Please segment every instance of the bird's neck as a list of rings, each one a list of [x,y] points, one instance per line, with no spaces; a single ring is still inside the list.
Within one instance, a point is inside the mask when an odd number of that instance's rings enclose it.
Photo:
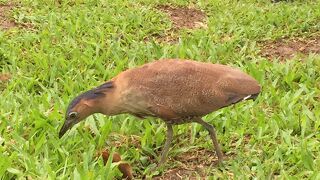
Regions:
[[[106,97],[100,100],[99,105],[99,112],[105,115],[110,116],[124,113],[126,111],[122,108],[121,101],[119,101],[119,97],[115,96],[111,91]]]

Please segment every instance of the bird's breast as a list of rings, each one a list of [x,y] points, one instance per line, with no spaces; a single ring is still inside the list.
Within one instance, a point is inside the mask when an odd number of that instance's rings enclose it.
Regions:
[[[135,115],[139,117],[150,116],[154,116],[154,114],[150,111],[151,107],[151,106],[148,102],[148,98],[145,94],[144,91],[138,91],[131,88],[122,91],[120,100],[121,102],[121,108],[124,109],[125,112],[128,113]]]

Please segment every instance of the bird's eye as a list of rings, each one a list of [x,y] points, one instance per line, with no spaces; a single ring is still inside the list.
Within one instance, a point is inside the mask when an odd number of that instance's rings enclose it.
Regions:
[[[68,113],[70,114],[68,115],[70,119],[75,119],[76,118],[78,113],[76,112],[70,112],[72,113]]]

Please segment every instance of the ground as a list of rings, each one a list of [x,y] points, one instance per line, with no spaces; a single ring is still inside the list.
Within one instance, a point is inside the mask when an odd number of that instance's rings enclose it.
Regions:
[[[295,38],[289,39],[287,38],[279,39],[275,41],[265,42],[262,46],[262,50],[261,54],[271,60],[275,58],[279,58],[281,60],[285,61],[299,55],[319,54],[320,52],[320,37],[316,36],[318,37],[299,38]]]
[[[160,1],[141,0],[125,1],[49,1],[45,3],[38,1],[0,0],[0,178],[5,179],[81,179],[119,179],[123,176],[116,166],[122,163],[128,163],[131,167],[134,178],[177,179],[320,179],[320,118],[320,23],[320,1],[280,1],[276,3],[269,0],[209,1],[184,1],[180,0]],[[58,133],[63,123],[66,109],[70,100],[82,92],[97,86],[110,79],[122,71],[160,58],[178,58],[224,64],[238,68],[257,79],[261,85],[262,91],[256,101],[242,102],[233,106],[224,108],[205,116],[203,119],[216,127],[219,141],[225,157],[224,165],[218,165],[213,146],[206,130],[196,124],[187,124],[174,127],[174,139],[166,163],[155,171],[151,171],[158,161],[165,139],[166,126],[161,120],[152,118],[142,120],[129,115],[121,115],[108,117],[98,114],[91,116],[73,128],[62,138],[58,139]],[[112,163],[98,155],[103,148],[121,155],[121,161]]]
[[[4,29],[8,29],[12,28],[16,26],[15,22],[11,20],[8,16],[8,12],[15,6],[13,4],[9,4],[10,3],[6,4],[0,4],[0,28]]]
[[[173,28],[176,29],[187,28],[191,29],[205,26],[203,22],[204,18],[206,17],[205,13],[199,10],[193,8],[183,7],[175,7],[168,5],[161,5],[156,8],[168,14],[173,24]]]

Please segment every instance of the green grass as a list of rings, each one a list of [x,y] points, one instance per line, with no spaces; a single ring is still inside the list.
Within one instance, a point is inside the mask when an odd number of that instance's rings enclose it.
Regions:
[[[244,102],[221,110],[206,116],[205,120],[215,125],[223,150],[230,158],[223,167],[206,167],[206,175],[215,178],[229,178],[231,173],[235,179],[320,179],[320,56],[315,54],[307,55],[302,62],[297,58],[283,62],[276,59],[271,61],[259,55],[261,47],[257,44],[264,40],[297,36],[306,37],[320,31],[320,1],[314,0],[272,4],[267,0],[242,0],[238,2],[231,0],[193,1],[189,4],[182,0],[170,1],[169,4],[186,6],[191,4],[205,11],[208,16],[206,29],[182,30],[178,32],[179,40],[176,44],[160,43],[155,40],[153,34],[165,34],[171,28],[172,24],[166,15],[153,8],[167,1],[136,0],[132,1],[63,0],[60,5],[55,1],[26,1],[17,2],[10,16],[19,24],[30,24],[29,28],[16,28],[6,31],[0,30],[0,73],[10,73],[12,77],[11,81],[0,84],[0,176],[4,179],[69,179],[80,179],[78,178],[99,179],[122,177],[114,163],[103,166],[102,160],[94,158],[96,151],[106,147],[120,153],[132,166],[137,179],[150,174],[148,171],[155,163],[165,139],[165,125],[159,120],[149,119],[142,121],[128,115],[109,117],[99,115],[91,116],[84,122],[75,127],[63,139],[58,139],[58,132],[64,120],[64,112],[70,100],[81,92],[100,84],[124,70],[161,58],[184,58],[226,64],[240,68],[257,79],[262,84],[262,93],[256,102]],[[170,159],[193,148],[204,148],[214,150],[206,130],[195,124],[187,124],[174,127],[176,138],[169,155]],[[171,168],[177,166],[178,162],[170,160],[160,172],[164,173]],[[251,138],[248,142],[243,141],[249,134]],[[96,135],[92,136],[87,127]]]

